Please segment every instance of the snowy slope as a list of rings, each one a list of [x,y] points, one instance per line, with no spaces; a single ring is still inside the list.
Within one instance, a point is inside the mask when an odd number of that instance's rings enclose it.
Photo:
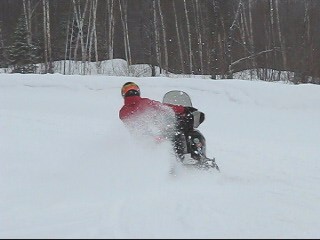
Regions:
[[[292,85],[255,81],[190,79],[146,78],[46,75],[14,75],[1,74],[0,84],[0,238],[320,238],[320,175],[320,124],[320,87],[315,85]],[[168,174],[170,154],[168,145],[155,145],[151,143],[138,141],[131,137],[118,118],[118,111],[122,105],[120,89],[123,83],[131,79],[140,85],[143,96],[161,100],[164,93],[170,90],[179,89],[188,92],[192,98],[194,106],[206,113],[206,120],[199,129],[207,139],[207,155],[216,157],[221,170],[220,174],[183,171],[175,178]]]

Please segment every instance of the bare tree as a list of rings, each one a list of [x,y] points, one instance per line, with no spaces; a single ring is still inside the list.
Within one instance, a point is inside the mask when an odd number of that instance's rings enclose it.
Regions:
[[[74,28],[76,20],[75,19],[75,15],[73,14],[72,22],[71,23],[71,28],[70,39],[69,43],[70,41],[69,47],[70,51],[69,49],[69,60],[73,59],[75,62],[77,59],[77,55],[74,55],[72,58],[72,54],[73,42],[75,38],[75,34],[76,34],[74,30]],[[71,64],[69,64],[69,74],[71,71]],[[77,49],[77,47],[74,48]],[[77,40],[76,41],[77,43]]]
[[[72,35],[73,31],[72,24],[71,24],[70,23],[70,13],[69,15],[66,28],[66,35],[65,48],[64,65],[64,69],[63,67],[64,71],[63,74],[66,74],[66,64],[68,53],[68,48],[69,44],[71,46],[72,39],[73,33]],[[71,30],[72,31],[71,34],[69,34],[70,30],[70,25],[71,25]],[[70,73],[70,63],[69,65],[69,75]],[[71,58],[71,56],[69,56],[69,61]],[[70,52],[71,54],[71,50],[70,48]],[[69,37],[70,35],[70,39]]]
[[[279,8],[279,0],[275,0],[276,16],[278,31],[279,41],[281,46],[281,50],[283,62],[283,65],[285,69],[287,68],[287,64],[286,47],[286,42],[284,38],[283,37],[281,29],[280,17]]]
[[[228,70],[227,77],[229,78],[233,78],[233,72],[231,67],[233,62],[232,55],[231,51],[233,46],[234,40],[234,32],[237,27],[237,23],[239,22],[239,18],[242,7],[242,0],[239,0],[236,12],[234,16],[234,18],[230,27],[229,26],[227,45],[227,64],[229,65]]]
[[[114,38],[114,30],[115,26],[114,13],[114,0],[109,0],[107,3],[108,24],[108,40],[107,44],[108,54],[108,59],[113,59]]]
[[[47,0],[42,0],[43,6],[43,21],[44,37],[44,41],[45,49],[44,47],[45,59],[45,73],[51,73],[53,72],[52,57],[51,41],[50,24],[50,20],[49,1]]]
[[[168,56],[167,39],[166,28],[165,26],[163,14],[161,9],[160,0],[157,1],[158,5],[159,13],[160,17],[161,27],[163,39],[164,56],[164,59],[165,63],[164,67],[168,72]]]
[[[97,0],[93,2],[93,32],[94,38],[95,54],[95,60],[98,65],[99,56],[98,53],[98,46],[97,31],[96,22],[97,16],[97,12],[98,0]]]
[[[96,23],[97,13],[97,8],[98,0],[93,0],[90,2],[89,19],[88,28],[87,32],[88,32],[86,44],[86,48],[88,52],[88,58],[89,64],[92,60],[92,46],[94,45],[95,60],[97,68],[99,69],[97,45]]]
[[[158,65],[159,65],[160,71],[162,70],[162,58],[160,48],[160,40],[158,26],[157,11],[156,4],[156,0],[153,0],[153,19],[154,31],[155,41],[156,57]]]
[[[212,19],[213,23],[212,26],[212,30],[208,29],[209,35],[208,33],[206,34],[210,36],[207,39],[208,44],[209,48],[209,51],[207,51],[207,57],[209,64],[209,70],[211,77],[211,79],[216,79],[219,71],[219,65],[222,61],[218,59],[218,52],[220,47],[222,53],[223,48],[222,45],[221,37],[218,31],[218,27],[220,8],[218,3],[219,2],[215,0],[212,2],[213,8],[213,12]],[[208,15],[205,19],[209,22],[210,17]]]
[[[127,2],[123,0],[119,0],[119,4],[121,20],[124,34],[124,40],[125,52],[128,68],[129,71],[129,66],[130,66],[132,62],[131,59],[131,54],[129,38],[128,26],[127,19]],[[122,4],[123,1],[123,6]]]
[[[193,54],[192,47],[191,32],[189,16],[187,7],[186,0],[184,0],[184,8],[186,19],[187,28],[188,40],[189,56],[189,69],[191,75],[193,72]]]
[[[249,27],[248,25],[249,33],[249,51],[252,55],[255,51],[255,45],[254,38],[253,25],[252,10],[253,12],[252,4],[252,0],[249,0],[248,3],[248,11]],[[253,69],[257,69],[257,62],[255,58],[253,58],[251,62]],[[252,70],[251,72],[251,77],[252,75]]]
[[[195,0],[195,2],[196,3],[192,2],[194,7],[195,4],[194,10],[196,16],[195,20],[196,22],[196,26],[197,42],[199,50],[200,66],[200,72],[203,76],[204,72],[203,55],[203,46],[201,30],[200,21],[201,23],[201,17],[199,6],[199,1],[197,0]]]
[[[31,7],[30,0],[23,0],[23,7],[25,19],[27,31],[28,32],[27,39],[28,44],[31,44],[32,40],[32,31],[31,26],[32,28],[31,19]]]
[[[172,1],[173,7],[174,16],[175,20],[175,25],[176,29],[177,39],[178,46],[177,46],[179,50],[179,56],[182,72],[183,73],[185,72],[184,65],[183,54],[182,50],[182,46],[180,36],[180,29],[178,21],[176,9],[175,5],[175,1]]]
[[[310,26],[311,28],[310,19],[310,1],[304,1],[304,6],[303,27],[303,32],[301,44],[301,53],[299,57],[300,59],[298,60],[299,66],[297,67],[297,71],[295,71],[295,82],[298,83],[307,83],[308,81],[307,77],[308,78],[307,74],[309,63],[310,55],[312,55],[312,43],[310,37]]]
[[[84,28],[83,30],[84,25],[85,17],[87,13],[88,5],[88,0],[86,0],[85,5],[83,12],[81,10],[81,2],[76,0],[73,0],[74,10],[75,21],[77,28],[77,32],[76,45],[74,49],[74,60],[77,61],[77,53],[80,41],[81,53],[82,74],[86,74],[86,68],[87,52],[85,47],[85,43],[84,38],[85,38],[84,33]]]

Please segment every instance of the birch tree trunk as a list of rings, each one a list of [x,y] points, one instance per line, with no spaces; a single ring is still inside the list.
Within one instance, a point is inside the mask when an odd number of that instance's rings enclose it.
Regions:
[[[86,0],[85,5],[83,12],[81,12],[81,6],[80,2],[76,2],[76,0],[73,0],[74,8],[74,12],[76,24],[77,24],[78,32],[76,43],[76,46],[74,51],[75,53],[75,61],[77,61],[77,54],[79,43],[80,42],[81,51],[81,55],[82,73],[80,70],[80,74],[86,74],[86,68],[87,52],[85,48],[84,35],[83,28],[84,24],[85,16],[87,12],[88,4],[88,0]]]
[[[46,27],[47,27],[46,20],[47,20],[45,15],[46,13],[46,0],[43,0],[42,5],[43,3],[43,22],[44,38],[44,61],[45,69],[45,73],[48,73],[48,45]]]
[[[74,33],[75,35],[74,30],[75,21],[75,17],[73,14],[71,25],[71,31],[70,35],[69,48],[69,74],[74,73],[71,70],[71,60],[73,59],[75,61],[76,61],[76,57],[74,54],[74,59],[72,57],[72,50],[74,38]]]
[[[249,50],[251,54],[255,53],[255,45],[254,36],[253,27],[252,10],[252,5],[251,1],[253,0],[249,0],[248,3],[248,8],[249,28],[248,26],[249,32]],[[251,62],[254,69],[256,69],[258,72],[257,66],[257,62],[255,58],[254,57]],[[251,72],[251,77],[253,74],[251,70]]]
[[[270,3],[270,32],[266,35],[269,36],[269,46],[265,49],[274,49],[275,45],[275,28],[274,13],[274,9],[273,0],[271,0]],[[275,54],[276,54],[273,50],[273,54],[270,54],[270,58],[269,63],[270,64],[273,66],[275,62],[276,57]],[[272,79],[272,75],[271,76],[267,74],[273,74],[270,71],[270,73],[266,73],[265,77],[266,81],[268,79],[270,82]],[[266,56],[268,56],[267,54]]]
[[[51,43],[50,24],[50,20],[49,13],[50,15],[49,8],[49,2],[48,0],[44,0],[42,1],[43,5],[43,21],[44,27],[43,25],[44,31],[44,41],[45,49],[44,47],[45,63],[45,73],[51,73],[53,72],[52,59]]]
[[[301,64],[299,64],[297,72],[295,72],[295,78],[297,78],[296,75],[300,78],[295,80],[299,83],[306,83],[308,82],[307,75],[307,71],[309,67],[310,62],[309,64],[310,55],[312,55],[312,43],[310,40],[310,2],[308,1],[304,1],[304,8],[303,33],[302,42],[301,47],[303,52],[301,53],[299,61],[297,61]],[[311,47],[311,52],[310,50]]]
[[[211,42],[210,50],[206,52],[208,52],[208,56],[207,57],[209,61],[209,67],[210,71],[211,79],[217,79],[217,75],[219,71],[219,65],[220,61],[218,61],[218,51],[220,47],[222,53],[223,50],[222,43],[220,40],[220,35],[218,32],[219,13],[220,11],[218,1],[215,0],[212,2],[213,6],[213,29],[207,32],[212,32],[212,34],[209,34],[208,41],[208,43]],[[207,16],[206,18],[208,22],[209,21],[209,17]]]
[[[31,4],[31,0],[27,0],[27,12],[26,10],[28,17],[28,30],[30,34],[30,39],[32,43],[32,20],[33,10]]]
[[[70,23],[70,15],[69,15],[67,23],[66,34],[65,50],[64,63],[64,69],[63,73],[65,76],[66,72],[66,64],[68,53],[68,45],[70,44],[71,46],[72,39],[72,35],[71,33],[70,39],[70,43],[69,43],[69,39]],[[70,65],[70,57],[69,59],[69,67]],[[69,75],[70,73],[70,68],[69,70]],[[71,27],[72,29],[72,24]]]
[[[191,33],[190,24],[188,11],[186,3],[186,0],[184,0],[184,9],[186,18],[187,30],[188,40],[189,56],[189,68],[190,74],[193,74],[193,54],[192,50]]]
[[[158,5],[159,13],[160,17],[162,33],[163,39],[164,52],[164,56],[165,66],[163,67],[167,70],[166,71],[170,70],[167,68],[169,67],[168,64],[168,58],[167,41],[166,28],[165,26],[163,14],[161,9],[160,0],[157,1]]]
[[[176,8],[175,5],[175,1],[172,1],[173,6],[173,10],[175,19],[175,24],[177,36],[177,40],[179,52],[179,56],[181,67],[182,73],[185,73],[183,57],[182,46],[180,36],[180,30],[178,21],[177,16]]]
[[[114,39],[114,0],[109,0],[107,4],[108,11],[107,9],[108,15],[108,40],[107,44],[108,48],[108,59],[112,60],[113,59],[113,55]]]
[[[98,67],[99,66],[98,59],[97,45],[96,30],[96,18],[97,6],[98,0],[93,0],[90,2],[89,21],[88,28],[87,45],[86,49],[88,50],[88,58],[89,64],[91,63],[92,59],[92,46],[94,46],[95,52],[94,50],[95,56],[96,67]],[[92,70],[90,69],[89,69],[90,71]]]
[[[121,20],[123,28],[124,40],[125,54],[127,63],[128,73],[128,74],[130,73],[129,68],[129,67],[131,64],[131,55],[129,38],[127,20],[127,2],[123,2],[123,7],[122,4],[122,0],[119,0],[119,4]]]
[[[158,27],[157,15],[156,6],[156,0],[153,0],[153,21],[154,29],[155,41],[156,57],[158,65],[160,69],[160,74],[162,70],[162,58],[160,48],[160,41]]]
[[[87,57],[86,62],[87,60],[89,65],[91,61],[91,55],[93,35],[93,30],[92,32],[93,26],[93,20],[92,22],[93,14],[93,2],[96,0],[92,0],[89,2],[88,13],[88,18],[86,36],[85,50],[87,55]]]
[[[277,22],[278,32],[279,40],[281,48],[281,56],[282,54],[283,65],[284,69],[287,69],[287,63],[286,46],[286,42],[282,35],[280,20],[279,9],[279,0],[275,0],[276,10],[276,14]]]
[[[197,0],[195,0],[195,5],[196,23],[196,29],[198,46],[199,50],[200,64],[200,72],[202,76],[204,74],[203,59],[203,46],[201,30],[200,21],[201,23],[200,14],[199,5],[199,1]]]
[[[90,3],[89,17],[87,41],[86,44],[86,49],[88,52],[88,64],[90,65],[89,72],[90,74],[91,72],[92,52],[93,52],[92,47],[94,47],[95,63],[97,70],[99,71],[98,53],[97,34],[96,26],[97,14],[97,10],[98,0],[92,0]]]
[[[229,28],[228,32],[227,47],[227,61],[228,67],[227,78],[228,78],[232,79],[233,77],[232,63],[233,59],[232,60],[232,55],[231,50],[232,52],[232,47],[234,39],[233,40],[234,35],[234,31],[236,27],[240,14],[240,13],[242,6],[242,0],[239,0],[238,7],[237,5],[237,10],[235,14],[235,16],[231,25]]]
[[[98,50],[98,46],[97,31],[96,24],[97,14],[98,0],[95,0],[93,3],[93,15],[94,13],[93,20],[93,29],[94,39],[95,55],[95,61],[97,65],[99,60]],[[98,65],[97,66],[98,68]]]
[[[52,73],[53,73],[53,67],[52,56],[52,52],[51,35],[50,18],[49,4],[49,0],[46,0],[46,7],[47,11],[46,15],[47,21],[46,20],[47,26],[48,43],[48,49],[49,65],[49,72]]]

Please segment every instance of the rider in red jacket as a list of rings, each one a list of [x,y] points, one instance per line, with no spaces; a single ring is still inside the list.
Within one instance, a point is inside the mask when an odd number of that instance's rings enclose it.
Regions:
[[[148,98],[144,98],[140,97],[140,89],[138,85],[132,82],[128,82],[123,85],[123,86],[121,90],[121,93],[124,99],[124,106],[120,109],[119,114],[119,118],[123,121],[125,121],[131,118],[142,114],[148,110],[150,110],[163,111],[165,106],[170,108],[177,114],[183,114],[186,112],[185,107],[181,106],[166,104],[162,104],[162,103]]]
[[[147,98],[142,98],[140,95],[140,89],[138,85],[132,82],[128,82],[123,85],[121,92],[124,99],[124,104],[119,113],[119,117],[126,125],[129,129],[136,133],[144,135],[153,135],[156,139],[164,137],[172,141],[175,152],[180,159],[183,159],[186,150],[185,141],[186,134],[193,131],[194,118],[193,117],[192,112],[198,109],[191,107],[186,107],[179,105],[166,104]],[[154,127],[156,128],[155,133],[153,133]],[[165,127],[169,126],[169,128]]]

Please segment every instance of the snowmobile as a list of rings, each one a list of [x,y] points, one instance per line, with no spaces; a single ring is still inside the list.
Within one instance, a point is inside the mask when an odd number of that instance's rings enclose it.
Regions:
[[[200,169],[212,169],[220,170],[214,158],[208,158],[206,155],[206,140],[202,133],[197,129],[204,120],[204,114],[192,106],[192,102],[190,96],[186,92],[178,90],[173,90],[166,93],[163,97],[162,102],[167,104],[180,105],[191,109],[189,113],[181,119],[177,119],[177,123],[175,127],[176,131],[172,140],[173,146],[175,151],[176,159],[181,162],[183,166],[189,166],[194,167]]]

